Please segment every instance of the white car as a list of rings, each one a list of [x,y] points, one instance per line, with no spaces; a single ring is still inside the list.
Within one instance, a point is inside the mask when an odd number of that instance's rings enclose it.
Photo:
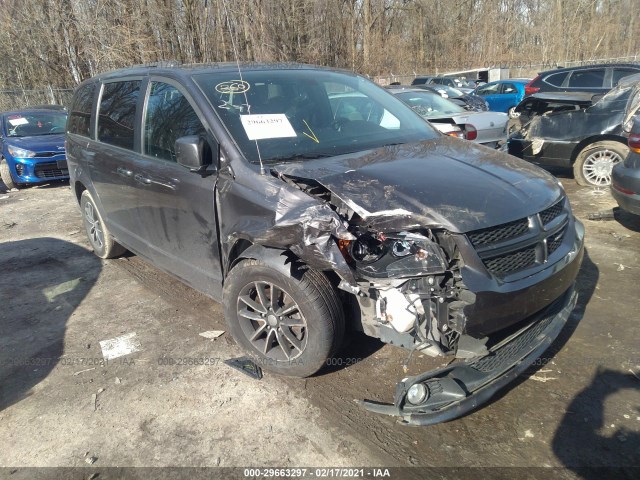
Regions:
[[[507,114],[498,112],[470,112],[435,93],[419,89],[392,89],[391,92],[412,108],[436,128],[443,133],[497,148],[499,143],[507,140],[507,126],[509,118]]]

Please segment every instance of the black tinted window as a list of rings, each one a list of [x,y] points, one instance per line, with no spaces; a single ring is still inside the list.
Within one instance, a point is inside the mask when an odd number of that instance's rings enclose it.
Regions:
[[[639,70],[616,68],[613,72],[612,85],[613,87],[617,86],[620,80],[625,77],[628,76],[640,73],[640,70]]]
[[[67,129],[69,132],[88,137],[90,137],[90,125],[92,105],[96,84],[88,84],[78,89],[74,95],[68,120]]]
[[[126,81],[105,84],[100,105],[98,123],[98,139],[103,142],[132,150],[134,146],[134,128],[136,109],[141,81]]]
[[[596,70],[576,71],[572,72],[569,82],[569,87],[578,88],[590,88],[597,87],[602,88],[604,80],[604,69],[594,69]]]
[[[562,86],[563,83],[568,74],[568,72],[562,72],[558,73],[552,74],[546,77],[545,82],[551,85],[559,87]]]
[[[148,155],[166,160],[176,161],[175,152],[175,141],[180,137],[192,135],[205,136],[205,130],[196,113],[187,100],[179,90],[172,86],[161,82],[152,82],[145,120],[145,131],[144,152]]]

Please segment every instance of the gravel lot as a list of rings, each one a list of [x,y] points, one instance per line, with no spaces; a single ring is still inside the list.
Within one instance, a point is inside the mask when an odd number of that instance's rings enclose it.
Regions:
[[[608,192],[577,187],[571,177],[561,177],[577,215],[585,222],[587,253],[578,279],[579,305],[562,335],[536,365],[488,405],[460,420],[425,428],[403,427],[390,418],[362,411],[352,400],[362,398],[390,401],[395,382],[401,378],[405,351],[354,334],[336,365],[307,380],[289,379],[267,374],[259,382],[228,367],[222,361],[242,354],[227,333],[212,341],[199,335],[204,331],[225,329],[221,306],[132,255],[104,262],[92,255],[68,184],[56,184],[0,194],[0,466],[18,468],[29,466],[88,467],[88,459],[95,460],[92,466],[301,466],[569,467],[555,472],[559,477],[591,477],[579,467],[640,467],[640,369],[638,300],[640,292],[640,219],[618,211],[616,220],[588,221],[586,215],[615,206]],[[105,362],[99,342],[132,333],[133,353]],[[411,363],[411,374],[428,364],[424,358]]]

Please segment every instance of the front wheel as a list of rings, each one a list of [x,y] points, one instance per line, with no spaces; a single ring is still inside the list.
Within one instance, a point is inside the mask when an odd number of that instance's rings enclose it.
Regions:
[[[258,260],[244,260],[233,268],[226,280],[223,295],[226,321],[234,338],[246,352],[260,367],[273,372],[290,376],[305,377],[312,375],[322,368],[330,357],[336,353],[341,344],[344,333],[344,313],[335,289],[322,273],[311,269],[298,270],[296,275],[286,274]]]
[[[18,184],[14,181],[10,171],[10,167],[5,159],[0,160],[0,177],[7,188],[9,190],[18,188]]]
[[[516,111],[516,106],[509,108],[508,113],[509,118],[514,119],[519,117],[521,113],[517,112]]]
[[[126,249],[119,244],[114,240],[105,224],[92,196],[87,190],[84,190],[81,196],[80,203],[83,216],[83,222],[87,236],[95,254],[99,257],[105,259],[116,257],[126,252]]]
[[[575,179],[578,184],[582,186],[601,187],[610,185],[613,166],[623,160],[628,155],[628,147],[622,143],[613,141],[600,141],[587,146],[579,153],[573,166]]]

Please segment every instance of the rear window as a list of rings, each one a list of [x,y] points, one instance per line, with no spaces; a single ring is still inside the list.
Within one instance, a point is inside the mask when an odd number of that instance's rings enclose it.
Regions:
[[[96,84],[92,83],[83,86],[79,88],[73,98],[67,128],[69,132],[87,137],[91,137],[90,130],[90,125],[92,106],[95,89]]]
[[[558,87],[562,86],[562,85],[568,74],[568,72],[562,72],[558,73],[552,74],[546,77],[544,81],[549,84]]]
[[[578,88],[603,88],[605,69],[596,69],[594,70],[576,71],[572,72],[569,82],[569,87]]]
[[[100,104],[98,123],[98,139],[102,142],[128,149],[133,150],[134,146],[134,129],[136,110],[140,89],[141,80],[114,82],[105,84]]]

